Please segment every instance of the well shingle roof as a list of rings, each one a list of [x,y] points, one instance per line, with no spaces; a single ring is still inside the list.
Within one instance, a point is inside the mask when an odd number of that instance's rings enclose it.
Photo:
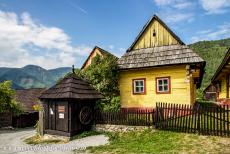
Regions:
[[[195,63],[204,62],[204,60],[200,57],[192,50],[187,46],[185,45],[170,45],[168,46],[164,46],[149,48],[133,50],[130,51],[125,53],[118,61],[119,68],[122,69],[140,68],[147,67],[151,67],[167,65],[184,64]]]
[[[39,97],[41,94],[45,89],[39,88],[37,89],[24,89],[16,90],[16,94],[15,97],[16,101],[20,103],[22,106],[25,112],[36,112],[33,110],[33,106],[38,104],[40,103],[39,98]]]
[[[102,95],[95,90],[90,84],[88,81],[80,79],[76,75],[72,74],[69,75],[61,80],[61,81],[49,89],[43,92],[41,96],[40,95],[40,99],[61,99],[59,98],[67,99],[71,99],[69,98],[76,99],[98,99],[102,98]]]

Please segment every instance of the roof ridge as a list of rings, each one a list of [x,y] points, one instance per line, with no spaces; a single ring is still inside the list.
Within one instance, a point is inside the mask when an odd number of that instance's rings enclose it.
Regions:
[[[135,44],[145,31],[149,25],[154,19],[158,21],[173,37],[182,45],[186,45],[185,44],[172,30],[168,27],[166,23],[161,20],[155,13],[146,23],[141,30],[131,45],[127,50],[126,52],[130,52]]]

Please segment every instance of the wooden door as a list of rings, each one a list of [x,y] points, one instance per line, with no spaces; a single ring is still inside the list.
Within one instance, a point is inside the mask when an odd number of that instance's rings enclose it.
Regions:
[[[48,120],[49,125],[49,129],[54,130],[55,130],[55,115],[56,117],[55,110],[55,103],[53,102],[49,102],[48,110],[49,116],[49,122]]]
[[[68,132],[68,102],[58,102],[56,106],[56,130]]]

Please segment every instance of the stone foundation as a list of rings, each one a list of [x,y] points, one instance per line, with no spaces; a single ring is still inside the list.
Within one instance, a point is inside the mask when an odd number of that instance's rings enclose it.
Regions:
[[[153,127],[143,126],[133,126],[121,125],[117,125],[101,124],[97,124],[94,128],[95,131],[104,132],[122,132],[137,131],[142,131],[148,129]]]

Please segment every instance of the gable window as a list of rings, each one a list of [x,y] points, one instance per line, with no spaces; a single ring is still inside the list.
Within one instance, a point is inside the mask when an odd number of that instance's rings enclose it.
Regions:
[[[146,81],[145,83],[146,79],[144,78],[140,78],[142,79],[133,79],[133,94],[145,94],[146,92]]]
[[[161,78],[156,78],[156,93],[160,93],[158,94],[165,93],[163,94],[167,93],[170,93],[171,91],[171,87],[170,83],[171,85],[170,78],[171,77],[159,77]]]

